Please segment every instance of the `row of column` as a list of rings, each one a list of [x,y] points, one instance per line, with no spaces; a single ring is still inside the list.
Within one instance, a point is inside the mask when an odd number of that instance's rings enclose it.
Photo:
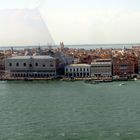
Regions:
[[[74,73],[66,73],[65,75],[69,77],[90,77],[90,73],[76,73],[72,72]]]
[[[45,77],[43,78],[47,77],[51,77],[57,75],[54,73],[12,73],[11,76],[14,77],[23,77],[27,78],[25,77],[30,78],[30,77],[33,78],[41,78]]]

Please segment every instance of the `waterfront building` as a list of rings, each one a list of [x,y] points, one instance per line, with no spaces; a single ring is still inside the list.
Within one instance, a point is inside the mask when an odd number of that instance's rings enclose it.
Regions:
[[[24,77],[39,78],[43,78],[47,77],[56,76],[56,59],[52,57],[48,56],[18,56],[14,57],[11,57],[6,59],[5,62],[5,66],[6,72],[10,74],[11,77]]]
[[[114,58],[113,61],[113,75],[116,76],[116,75],[124,77],[128,76],[132,76],[130,75],[135,74],[135,65],[134,61],[130,60],[132,59],[126,58]]]
[[[140,60],[138,60],[138,73],[140,76]]]
[[[65,68],[65,76],[70,77],[80,77],[78,78],[86,77],[90,77],[90,65],[86,64],[70,64],[72,65],[67,65]]]
[[[4,58],[1,58],[0,56],[0,78],[2,78],[5,72],[5,62]]]
[[[66,65],[69,65],[73,63],[74,62],[74,58],[61,52],[58,52],[56,53],[52,56],[58,60],[57,63],[58,61],[57,65],[58,63],[57,71],[57,75],[64,75],[64,70]]]
[[[95,77],[93,76],[100,77],[111,77],[112,75],[112,60],[110,59],[98,59],[94,60],[91,64],[91,77]]]

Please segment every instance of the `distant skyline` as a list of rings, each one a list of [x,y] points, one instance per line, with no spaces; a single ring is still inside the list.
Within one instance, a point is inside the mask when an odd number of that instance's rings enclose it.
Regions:
[[[25,45],[35,45],[42,44],[40,45],[49,44],[58,44],[62,41],[66,44],[107,44],[136,43],[140,43],[140,8],[139,10],[140,1],[138,0],[83,0],[19,0],[0,0],[0,36],[0,46]]]

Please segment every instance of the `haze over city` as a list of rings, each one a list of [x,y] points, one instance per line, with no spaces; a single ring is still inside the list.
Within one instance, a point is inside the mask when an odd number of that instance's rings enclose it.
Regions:
[[[35,45],[42,44],[40,45],[49,44],[59,44],[60,41],[62,41],[66,44],[88,44],[125,43],[139,43],[140,29],[139,27],[140,23],[140,8],[139,10],[140,0],[108,0],[104,1],[100,0],[41,0],[43,1],[35,0],[0,0],[0,20],[1,18],[0,27],[0,46],[23,45]]]

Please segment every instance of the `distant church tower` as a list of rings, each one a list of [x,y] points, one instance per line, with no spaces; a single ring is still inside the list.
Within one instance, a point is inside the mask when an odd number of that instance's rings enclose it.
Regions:
[[[14,52],[14,50],[12,46],[11,48],[11,54],[15,53]]]
[[[64,49],[64,43],[62,42],[60,42],[60,47],[62,52]]]

